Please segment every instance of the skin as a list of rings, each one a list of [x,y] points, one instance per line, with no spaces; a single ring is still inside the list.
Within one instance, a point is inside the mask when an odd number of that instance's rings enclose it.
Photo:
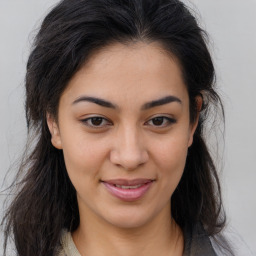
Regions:
[[[197,122],[191,124],[189,120],[189,99],[187,90],[182,78],[180,68],[176,59],[168,54],[156,43],[149,44],[141,42],[129,45],[113,44],[95,53],[83,67],[72,78],[60,99],[57,120],[49,114],[47,120],[52,137],[52,144],[57,148],[63,150],[66,167],[70,178],[77,192],[80,218],[80,226],[72,235],[75,243],[82,256],[91,255],[99,256],[104,255],[118,255],[122,256],[143,255],[182,255],[184,244],[182,231],[171,217],[170,199],[181,178],[184,169],[188,147],[192,144]],[[113,179],[131,179],[145,178],[153,180],[149,189],[140,199],[127,202],[115,197],[107,190],[102,181]],[[114,107],[107,107],[85,100],[80,99],[85,96],[99,98],[111,103]],[[162,99],[168,96],[175,96],[178,100],[153,107],[146,103]],[[100,119],[89,119],[93,117],[100,117]]]

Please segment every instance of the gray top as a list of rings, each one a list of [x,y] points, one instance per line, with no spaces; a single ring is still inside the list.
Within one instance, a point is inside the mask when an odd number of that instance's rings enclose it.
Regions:
[[[81,256],[76,247],[73,240],[70,232],[64,231],[62,233],[60,244],[60,249],[57,255],[58,256]]]
[[[214,250],[210,239],[203,228],[202,225],[198,224],[199,225],[195,225],[193,229],[185,229],[184,234],[184,238],[185,244],[183,256],[217,256],[217,255]]]

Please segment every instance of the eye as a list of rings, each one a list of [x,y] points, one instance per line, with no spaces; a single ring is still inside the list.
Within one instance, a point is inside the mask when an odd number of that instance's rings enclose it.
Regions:
[[[81,120],[83,124],[84,124],[90,127],[95,128],[102,128],[108,126],[112,124],[110,121],[103,117],[99,116],[94,116],[92,117],[91,117]]]
[[[146,122],[146,124],[151,126],[158,127],[166,127],[172,124],[176,123],[176,120],[172,118],[164,116],[159,116],[155,117]]]

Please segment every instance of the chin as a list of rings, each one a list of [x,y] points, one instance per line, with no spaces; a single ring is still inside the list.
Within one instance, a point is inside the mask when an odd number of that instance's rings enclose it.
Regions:
[[[144,209],[144,211],[140,209],[139,211],[135,206],[136,209],[127,209],[120,211],[112,213],[112,215],[110,211],[108,214],[104,219],[111,225],[121,229],[136,229],[142,227],[151,222],[154,217],[154,213],[150,214],[148,210]]]

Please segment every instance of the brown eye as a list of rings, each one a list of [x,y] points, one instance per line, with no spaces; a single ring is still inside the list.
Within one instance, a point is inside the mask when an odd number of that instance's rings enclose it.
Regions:
[[[103,117],[99,116],[93,116],[95,117],[90,117],[83,120],[81,120],[83,124],[84,124],[89,127],[94,128],[103,128],[112,124],[110,121]]]
[[[94,117],[92,118],[91,119],[91,124],[94,126],[100,126],[102,124],[103,120],[103,118],[99,117]]]
[[[156,126],[161,126],[162,125],[164,121],[164,117],[157,117],[152,119],[152,124]]]
[[[155,117],[146,122],[146,124],[150,126],[162,128],[170,126],[175,123],[176,123],[176,120],[172,118],[164,116],[157,116],[159,117]]]

